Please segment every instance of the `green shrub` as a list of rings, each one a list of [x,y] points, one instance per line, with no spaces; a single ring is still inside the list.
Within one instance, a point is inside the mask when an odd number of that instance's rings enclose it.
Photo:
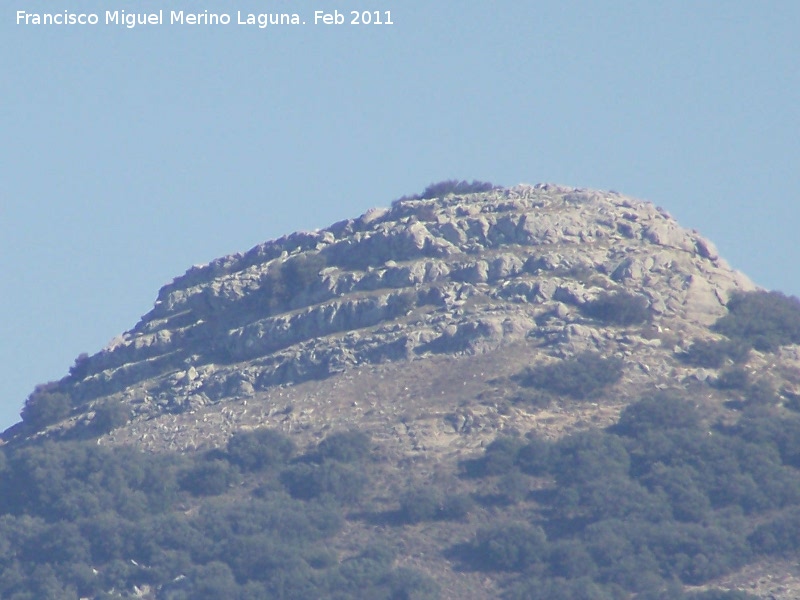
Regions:
[[[365,474],[359,467],[333,461],[327,461],[321,464],[315,464],[299,463],[282,472],[281,477],[282,482],[292,497],[306,500],[329,496],[341,503],[349,504],[356,503],[360,498],[367,481]]]
[[[166,587],[168,589],[178,587],[168,592],[169,598],[177,600],[218,600],[222,598],[230,598],[238,587],[236,580],[230,568],[223,562],[211,562],[204,565],[194,567],[184,580]]]
[[[440,490],[427,486],[410,490],[402,495],[400,501],[400,517],[404,522],[412,524],[425,521],[442,520],[459,520],[464,518],[472,511],[474,504],[472,500],[468,495],[460,494],[443,494]]]
[[[734,293],[727,304],[728,314],[718,320],[714,326],[714,330],[734,340],[740,341],[761,351],[773,352],[782,345],[800,343],[800,299],[792,296],[787,296],[780,292],[754,291],[756,292]]]
[[[92,419],[90,427],[95,435],[102,435],[107,433],[126,424],[130,418],[130,408],[123,402],[119,400],[108,400],[98,405],[95,409],[95,414]]]
[[[551,456],[553,463],[552,469],[559,484],[568,485],[621,475],[628,475],[631,463],[630,456],[620,437],[602,432],[590,430],[573,434],[558,441]]]
[[[586,577],[571,579],[565,579],[560,577],[549,579],[530,577],[514,584],[511,589],[502,597],[507,600],[625,600],[630,596],[615,584],[599,584]]]
[[[604,293],[594,300],[584,303],[580,308],[582,313],[589,317],[610,325],[628,326],[643,323],[649,320],[650,316],[647,298],[624,292]]]
[[[666,497],[670,504],[673,517],[679,521],[686,522],[700,522],[707,518],[711,510],[711,503],[702,485],[699,473],[689,465],[673,466],[666,466],[659,463],[643,478],[643,483],[658,495],[662,495]]]
[[[748,372],[744,369],[740,367],[728,369],[721,372],[714,382],[715,387],[724,390],[746,390],[750,384]]]
[[[363,432],[355,430],[350,430],[331,434],[319,443],[317,449],[317,455],[319,459],[324,460],[328,459],[346,463],[351,463],[366,460],[370,457],[371,449],[371,439],[369,435]]]
[[[180,487],[196,496],[212,496],[224,493],[236,479],[236,472],[228,462],[220,460],[211,460],[197,465],[184,472],[180,478]]]
[[[700,416],[694,404],[676,396],[666,393],[659,393],[647,397],[627,406],[620,415],[619,422],[614,426],[614,431],[625,436],[636,436],[652,430],[658,430],[681,429],[689,431],[696,431],[700,425]]]
[[[413,200],[439,198],[444,197],[450,194],[463,195],[467,194],[488,192],[499,187],[491,183],[474,180],[471,182],[464,180],[454,180],[446,180],[430,184],[421,193],[401,198],[400,200]]]
[[[445,494],[441,508],[437,516],[440,520],[464,520],[473,510],[475,505],[473,499],[467,494]]]
[[[69,395],[56,391],[54,385],[48,384],[43,386],[39,386],[27,399],[21,412],[22,423],[34,431],[38,431],[48,426],[64,419],[71,413],[72,405]]]
[[[517,469],[513,469],[498,480],[497,486],[498,492],[508,504],[515,504],[526,499],[530,490],[530,479]]]
[[[241,431],[234,434],[229,440],[227,446],[227,455],[229,461],[246,471],[258,471],[285,464],[295,452],[294,442],[284,434],[276,430],[264,428],[251,431]]]
[[[744,416],[738,423],[735,433],[746,441],[763,446],[772,446],[777,449],[783,463],[800,469],[800,417],[757,416],[753,417]]]
[[[749,536],[749,541],[753,549],[760,554],[787,556],[793,556],[800,548],[800,509],[794,509],[758,526]]]
[[[301,254],[297,256],[287,259],[283,264],[281,268],[282,279],[284,286],[284,300],[288,300],[304,291],[317,281],[320,272],[326,265],[326,260],[321,254]]]
[[[543,475],[549,472],[551,464],[551,459],[552,443],[537,437],[531,437],[525,445],[519,449],[517,456],[516,463],[520,470],[527,474],[537,476]]]
[[[268,271],[259,293],[260,301],[269,308],[270,312],[282,310],[291,305],[292,299],[309,289],[318,279],[320,271],[327,265],[324,255],[303,253],[289,258],[282,263],[277,262],[272,264]]]
[[[585,545],[579,541],[571,539],[564,539],[551,544],[548,558],[549,570],[554,576],[573,579],[581,577],[591,576],[596,572],[597,567],[595,562]]]
[[[606,387],[616,382],[621,378],[623,370],[623,361],[615,357],[604,357],[594,352],[585,352],[572,358],[564,359],[559,362],[528,369],[518,378],[520,385],[527,387],[533,387],[542,389],[554,394],[568,396],[574,399],[584,399],[592,396]]]
[[[429,486],[426,486],[405,492],[400,499],[400,517],[404,522],[412,524],[436,519],[442,505],[442,499],[440,493],[435,489]]]
[[[723,366],[729,358],[735,363],[745,362],[749,353],[749,346],[739,340],[721,340],[717,341],[695,340],[687,350],[679,354],[678,358],[683,362],[692,366],[717,369]]]
[[[480,530],[472,544],[472,548],[475,564],[480,568],[486,570],[513,571],[523,571],[546,559],[548,553],[547,538],[544,532],[540,527],[527,525],[520,523],[513,523]]]
[[[502,435],[497,437],[486,447],[483,459],[483,466],[482,470],[483,474],[488,476],[505,474],[509,472],[514,468],[519,450],[523,447],[524,441],[516,436]]]
[[[394,570],[384,577],[385,584],[389,589],[388,597],[392,600],[439,600],[441,589],[438,583],[428,576],[416,570],[404,567]]]

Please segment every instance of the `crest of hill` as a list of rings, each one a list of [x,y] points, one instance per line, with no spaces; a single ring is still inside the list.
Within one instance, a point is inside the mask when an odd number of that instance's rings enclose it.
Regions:
[[[285,387],[393,365],[415,365],[464,357],[499,356],[513,348],[513,365],[530,364],[594,351],[642,366],[631,379],[653,381],[670,378],[673,365],[663,359],[663,333],[669,331],[671,344],[709,335],[708,326],[725,314],[730,293],[755,289],[746,276],[731,269],[708,239],[681,227],[667,212],[651,204],[615,193],[540,184],[455,193],[429,188],[437,197],[407,197],[318,231],[297,232],[194,268],[161,289],[152,311],[96,355],[79,357],[69,376],[45,389],[68,398],[73,423],[91,417],[91,411],[109,401],[122,403],[135,420],[199,410],[226,401],[238,401]],[[644,313],[629,323],[603,317],[603,304],[617,301]]]
[[[314,232],[299,232],[189,270],[160,291],[154,307],[137,325],[94,356],[82,356],[63,380],[41,386],[27,399],[21,424],[6,432],[0,458],[5,551],[3,597],[249,598],[253,597],[430,598],[480,600],[491,598],[638,598],[694,600],[798,599],[797,541],[800,521],[800,299],[757,289],[696,232],[683,229],[664,210],[620,194],[547,185],[501,188],[477,182],[442,182],[420,194]]]

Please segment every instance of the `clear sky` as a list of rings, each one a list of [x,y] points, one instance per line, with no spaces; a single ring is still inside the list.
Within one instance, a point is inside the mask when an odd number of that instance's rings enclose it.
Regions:
[[[95,353],[150,309],[160,287],[192,266],[295,230],[320,228],[448,178],[488,180],[502,185],[545,182],[615,190],[655,202],[714,241],[731,264],[765,287],[800,295],[798,235],[800,211],[800,2],[698,1],[317,0],[6,0],[0,14],[0,134],[0,254],[3,269],[0,305],[0,429],[13,424],[34,384],[63,377],[79,352]],[[17,12],[96,13],[98,25],[17,25]],[[260,27],[237,24],[237,13],[297,12],[306,25]],[[164,10],[164,25],[105,25],[105,11],[150,12]],[[230,25],[169,25],[172,11],[229,13]],[[350,25],[350,10],[390,12],[393,25]],[[314,25],[314,10],[340,11],[344,25]]]

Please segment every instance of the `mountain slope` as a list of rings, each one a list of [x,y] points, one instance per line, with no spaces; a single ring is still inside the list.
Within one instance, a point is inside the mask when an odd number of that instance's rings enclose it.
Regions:
[[[792,299],[757,291],[747,277],[733,270],[699,233],[683,229],[663,209],[619,194],[546,185],[470,190],[444,185],[431,197],[411,197],[319,231],[296,233],[189,270],[160,290],[155,306],[137,325],[94,356],[81,356],[65,379],[39,387],[27,401],[22,423],[3,433],[10,462],[4,483],[27,489],[35,461],[57,462],[36,456],[89,438],[113,454],[133,447],[176,462],[168,478],[179,490],[176,519],[198,539],[215,535],[204,511],[255,510],[263,502],[294,515],[301,510],[287,500],[307,502],[310,515],[329,494],[341,507],[340,524],[317,534],[335,558],[313,558],[301,541],[295,560],[315,572],[296,576],[328,598],[333,570],[349,582],[349,560],[378,560],[364,548],[389,544],[396,559],[376,568],[375,597],[523,598],[533,586],[565,598],[593,592],[597,598],[645,598],[646,585],[665,586],[661,598],[685,598],[675,585],[717,585],[775,595],[771,577],[787,575],[769,524],[791,520],[800,492],[794,448],[800,385],[800,306]],[[195,593],[165,582],[179,575],[194,585],[210,573],[233,588],[262,585],[254,570],[194,543],[169,541],[169,549],[195,565],[176,563],[157,577],[150,571],[107,580],[155,599]],[[628,555],[652,561],[627,567],[603,564],[602,553],[615,518],[639,523],[626,542],[644,547]],[[242,443],[268,445],[271,466],[263,472],[239,460]],[[438,596],[423,577],[413,589],[398,587],[395,569],[409,567],[438,583]],[[9,514],[29,515],[24,494],[7,500]],[[102,577],[111,567],[100,551],[91,562]],[[156,561],[152,554],[119,551],[122,559]],[[496,554],[497,547],[533,555],[513,560]],[[601,460],[588,476],[575,459]],[[91,546],[94,524],[75,524]],[[29,516],[48,520],[52,506]],[[800,588],[788,582],[783,599]],[[112,503],[104,509],[131,516]]]
[[[132,329],[95,356],[81,358],[59,388],[81,407],[106,398],[120,398],[141,417],[193,409],[229,399],[246,397],[280,385],[330,377],[360,366],[486,353],[514,343],[523,343],[535,355],[563,356],[591,348],[613,353],[658,344],[637,330],[631,340],[623,343],[616,328],[606,329],[580,309],[601,294],[623,291],[644,297],[653,319],[650,328],[688,339],[722,315],[731,291],[754,289],[746,277],[730,269],[708,240],[681,228],[664,210],[619,195],[542,185],[436,199],[402,200],[320,231],[296,233],[191,270],[160,290],[155,307]],[[659,364],[653,377],[671,377],[668,365]]]

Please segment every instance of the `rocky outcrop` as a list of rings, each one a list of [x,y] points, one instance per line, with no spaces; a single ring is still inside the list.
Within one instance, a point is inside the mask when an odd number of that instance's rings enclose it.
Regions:
[[[510,343],[523,343],[555,356],[590,348],[621,352],[620,330],[587,317],[580,308],[602,294],[622,291],[645,297],[653,320],[646,326],[689,335],[693,327],[703,328],[725,312],[724,304],[732,291],[753,289],[752,283],[721,260],[712,243],[678,225],[666,212],[648,203],[616,194],[539,184],[446,198],[402,200],[318,231],[295,233],[188,271],[160,290],[153,309],[134,327],[97,354],[82,361],[74,374],[58,384],[81,406],[109,396],[123,398],[140,415],[176,411],[254,394],[276,385],[325,378],[360,365],[419,360],[428,355],[466,355],[483,353]],[[464,428],[466,422],[459,415],[452,426]]]

